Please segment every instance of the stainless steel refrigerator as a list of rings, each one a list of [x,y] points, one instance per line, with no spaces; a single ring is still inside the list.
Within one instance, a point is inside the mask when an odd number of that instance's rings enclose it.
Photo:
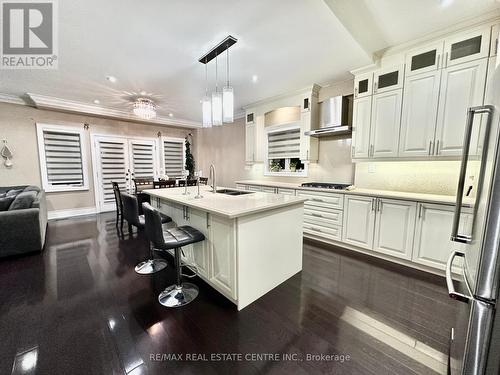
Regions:
[[[451,332],[449,360],[449,373],[470,375],[483,374],[500,374],[500,303],[499,299],[500,279],[500,141],[500,69],[496,68],[487,89],[484,105],[467,109],[465,140],[458,186],[454,220],[451,234],[452,252],[447,264],[446,277],[449,295],[460,303],[467,304],[462,320],[458,320]],[[453,275],[451,270],[458,266],[462,271],[462,275]]]

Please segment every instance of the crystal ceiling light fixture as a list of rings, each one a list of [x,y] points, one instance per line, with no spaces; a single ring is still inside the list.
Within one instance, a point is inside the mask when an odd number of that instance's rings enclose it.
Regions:
[[[137,98],[133,104],[133,113],[137,116],[143,119],[148,120],[152,119],[156,117],[156,111],[157,107],[155,103],[151,99],[145,98]]]
[[[205,97],[201,100],[203,117],[203,127],[208,127],[222,125],[223,122],[232,122],[234,117],[234,95],[232,87],[229,84],[229,54],[227,54],[227,84],[220,92],[218,86],[218,64],[217,57],[237,42],[237,39],[231,36],[228,36],[210,51],[198,60],[200,63],[205,64],[206,69],[209,62],[214,59],[216,64],[216,85],[215,90],[212,94],[211,99],[208,95],[208,87],[206,88]],[[207,83],[207,72],[205,79]]]

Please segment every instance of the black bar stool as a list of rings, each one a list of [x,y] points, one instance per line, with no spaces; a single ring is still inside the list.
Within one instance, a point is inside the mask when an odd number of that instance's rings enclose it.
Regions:
[[[123,206],[123,216],[127,221],[129,234],[132,234],[132,226],[136,227],[140,230],[144,229],[145,225],[145,219],[144,215],[139,215],[139,207],[137,197],[126,193],[121,193],[121,198]],[[150,252],[150,257],[149,259],[138,264],[135,268],[135,272],[139,274],[152,274],[164,269],[167,265],[166,261],[161,259],[154,259],[154,252],[150,241],[148,241]],[[160,225],[173,221],[172,219],[165,215],[160,215]]]
[[[145,222],[146,234],[156,250],[161,250],[165,252],[171,249],[175,249],[176,283],[166,288],[158,297],[159,303],[167,307],[178,307],[186,305],[195,299],[198,295],[199,291],[197,286],[191,283],[182,282],[181,247],[187,245],[205,240],[205,236],[201,232],[190,226],[182,226],[170,228],[165,230],[162,226],[160,212],[147,203],[143,203],[143,209],[145,217]]]

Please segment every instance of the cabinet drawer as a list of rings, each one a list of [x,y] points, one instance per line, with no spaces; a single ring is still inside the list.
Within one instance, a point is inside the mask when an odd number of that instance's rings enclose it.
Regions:
[[[268,193],[274,193],[272,194],[276,193],[276,188],[272,187],[268,187],[264,186],[263,188],[262,186],[262,191]]]
[[[303,228],[304,233],[310,234],[314,235],[328,238],[340,241],[341,239],[341,234],[342,230],[340,226],[337,226],[330,228],[321,225],[306,223],[304,223]]]
[[[342,225],[342,211],[332,210],[311,209],[307,206],[304,211],[304,218],[310,221],[325,222],[331,223],[333,225]]]
[[[249,185],[247,189],[247,190],[257,192],[261,192],[262,190],[262,186]]]
[[[248,190],[248,186],[246,185],[241,184],[237,184],[235,185],[237,189],[246,190]]]
[[[308,199],[305,203],[305,206],[308,208],[312,206],[326,207],[334,209],[343,209],[343,194],[327,193],[318,192],[298,191],[297,194],[298,195]]]
[[[279,194],[290,195],[295,195],[295,191],[294,189],[286,188],[280,188],[282,187],[278,188],[278,192]]]

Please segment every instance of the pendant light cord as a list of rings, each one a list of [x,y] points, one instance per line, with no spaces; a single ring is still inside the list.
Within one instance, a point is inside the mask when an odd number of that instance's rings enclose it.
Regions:
[[[205,63],[205,74],[206,90],[206,96],[208,96],[208,70],[207,63]]]
[[[227,56],[227,65],[226,63],[227,67],[227,87],[229,87],[229,45],[227,45],[227,50],[226,48]]]
[[[216,62],[215,60],[216,70],[215,74],[216,82],[216,92],[218,92],[218,55],[216,54],[215,58]]]

